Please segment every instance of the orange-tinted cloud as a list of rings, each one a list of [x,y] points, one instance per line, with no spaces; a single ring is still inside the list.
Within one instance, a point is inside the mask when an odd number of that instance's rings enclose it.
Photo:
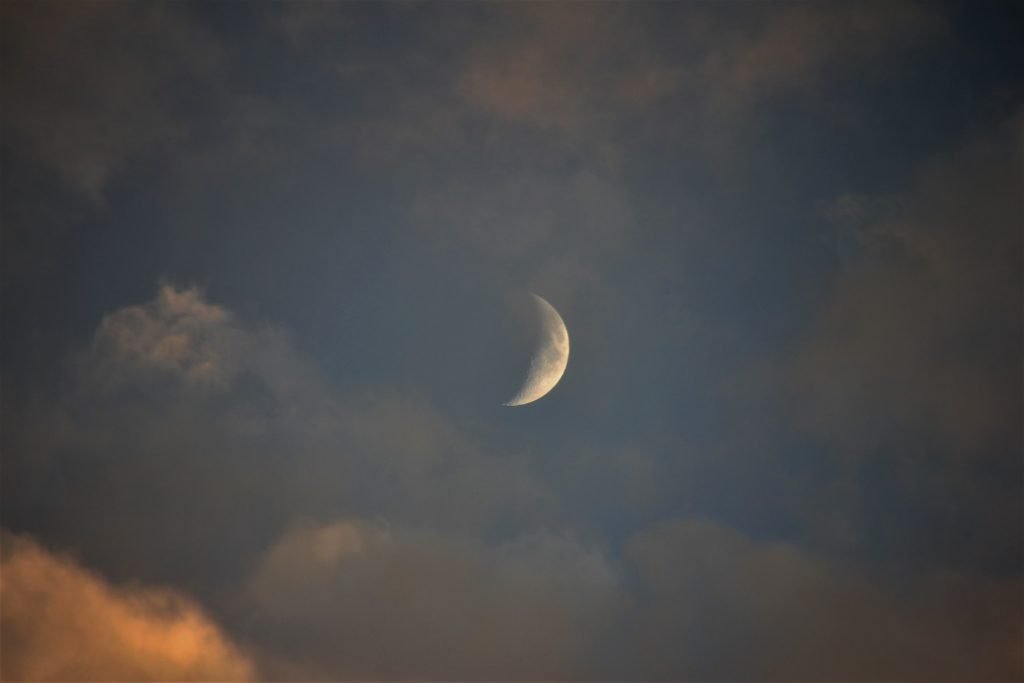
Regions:
[[[0,644],[2,648],[0,671],[5,680],[43,681],[204,680],[236,681],[253,679],[255,671],[251,663],[194,602],[171,590],[114,586],[67,558],[56,556],[26,538],[6,537],[0,582]]]
[[[202,292],[195,287],[181,288],[163,282],[152,301],[119,309],[105,316],[96,331],[91,347],[78,357],[83,389],[93,395],[135,384],[172,379],[194,390],[225,390],[240,373],[254,373],[276,393],[302,400],[296,394],[314,394],[320,399],[318,383],[310,370],[293,354],[286,333],[269,325],[256,330],[247,326],[224,307],[207,302]]]
[[[108,349],[116,358],[117,363],[141,369],[170,372],[183,375],[188,380],[201,383],[222,379],[228,371],[227,365],[231,360],[226,352],[223,339],[229,332],[227,311],[220,307],[206,303],[199,291],[193,288],[179,290],[167,284],[161,286],[155,300],[145,305],[127,307],[103,318],[94,343]]]

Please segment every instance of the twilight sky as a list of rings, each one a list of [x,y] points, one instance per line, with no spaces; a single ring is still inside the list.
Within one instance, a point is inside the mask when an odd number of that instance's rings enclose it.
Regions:
[[[1024,324],[1022,12],[1009,4],[852,2],[510,3],[5,2],[0,7],[1,228],[0,674],[6,680],[1024,681]],[[525,407],[503,407],[527,373],[535,324],[522,304],[527,290],[545,297],[563,316],[573,344],[567,374],[549,395]]]

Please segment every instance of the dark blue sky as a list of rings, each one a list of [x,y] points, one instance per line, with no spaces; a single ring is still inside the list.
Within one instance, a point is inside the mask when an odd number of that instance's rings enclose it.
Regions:
[[[1021,11],[1005,5],[878,3],[8,3],[2,20],[2,376],[3,676],[15,680],[263,679],[268,680],[1005,680],[1024,678],[1024,570],[1022,400]],[[573,348],[565,376],[548,396],[519,409],[501,406],[522,380],[533,349],[515,300],[530,290],[552,302],[567,323]],[[181,601],[171,612],[152,606],[159,588]],[[183,653],[165,644],[198,634],[203,644]]]

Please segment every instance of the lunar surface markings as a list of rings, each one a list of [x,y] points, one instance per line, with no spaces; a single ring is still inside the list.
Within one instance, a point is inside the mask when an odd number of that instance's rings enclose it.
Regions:
[[[567,329],[561,317],[553,306],[538,295],[531,293],[535,301],[537,312],[540,318],[541,340],[532,358],[527,376],[519,392],[503,405],[510,406],[519,406],[533,402],[547,394],[559,381],[563,375],[567,366],[569,354],[569,338]]]

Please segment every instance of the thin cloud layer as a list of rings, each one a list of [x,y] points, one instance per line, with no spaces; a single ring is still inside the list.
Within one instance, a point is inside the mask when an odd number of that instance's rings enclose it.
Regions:
[[[119,681],[142,680],[181,681],[246,681],[256,677],[253,664],[199,606],[173,589],[158,589],[136,586],[114,586],[68,558],[55,555],[25,537],[5,536],[0,587],[0,643],[3,678],[15,681]]]
[[[586,296],[600,295],[610,299],[609,287],[602,274],[607,264],[623,245],[635,220],[621,178],[586,162],[579,171],[568,175],[559,169],[539,170],[530,175],[453,181],[433,188],[423,188],[417,195],[414,210],[418,221],[437,248],[457,248],[468,252],[485,267],[494,264],[511,273],[528,287],[567,304]]]

